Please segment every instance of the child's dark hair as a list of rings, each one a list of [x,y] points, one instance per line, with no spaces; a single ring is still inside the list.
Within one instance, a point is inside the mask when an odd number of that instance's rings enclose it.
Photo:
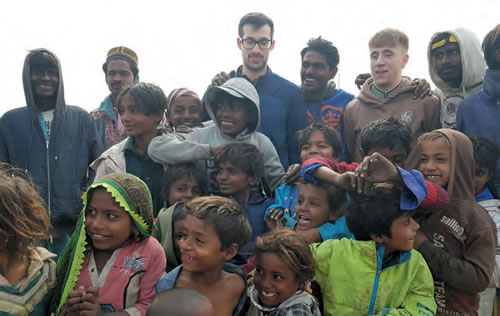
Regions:
[[[149,83],[140,82],[133,85],[127,87],[123,90],[118,98],[118,109],[121,113],[121,99],[125,97],[131,97],[135,101],[136,105],[138,111],[146,115],[163,115],[167,107],[167,97],[159,86]]]
[[[401,146],[405,149],[407,154],[411,151],[411,131],[408,126],[405,125],[395,118],[391,117],[377,120],[371,122],[364,128],[362,130],[360,134],[361,147],[367,156],[372,148],[377,147],[393,149],[397,146]]]
[[[474,154],[474,158],[476,167],[483,168],[487,169],[490,177],[496,174],[496,167],[499,156],[499,148],[493,143],[487,139],[483,137],[473,136],[469,136],[473,146]]]
[[[484,58],[487,64],[489,69],[496,70],[500,70],[500,64],[497,60],[496,56],[496,52],[500,49],[500,24],[499,24],[489,32],[485,37],[482,44],[482,48],[484,53]]]
[[[108,192],[105,187],[99,186],[89,190],[87,193],[87,209],[85,210],[85,214],[87,214],[87,210],[92,200],[94,193],[98,191],[105,192],[110,196],[112,197],[111,193]],[[148,236],[141,234],[134,234],[132,231],[130,234],[127,242],[132,243],[137,242],[141,242],[148,238]],[[129,213],[123,209],[123,213],[124,211],[130,219],[132,224],[133,225],[134,225],[133,220]],[[87,240],[91,241],[91,239],[87,233]],[[113,200],[116,202],[115,198],[113,196]],[[90,242],[89,242],[89,246],[92,243]],[[87,248],[88,251],[91,248]]]
[[[320,188],[326,191],[327,195],[329,211],[336,216],[342,216],[344,212],[344,208],[346,200],[346,191],[330,183],[325,182],[317,179],[317,183],[313,183],[301,178],[299,184],[299,185],[305,185],[309,184]]]
[[[205,172],[195,163],[183,163],[175,165],[168,165],[163,177],[162,184],[162,197],[165,201],[168,207],[171,204],[168,200],[171,188],[177,181],[186,178],[192,178],[198,183],[200,190],[201,195],[206,195],[208,186],[207,181],[207,176]]]
[[[22,170],[0,162],[0,240],[1,242],[0,251],[12,254],[29,255],[32,248],[36,247],[41,241],[47,239],[50,226],[50,220],[43,200],[37,192],[30,176]]]
[[[254,145],[240,142],[235,142],[223,146],[222,148],[215,153],[214,157],[215,163],[218,167],[225,162],[230,162],[234,166],[242,170],[242,172],[251,177],[255,177],[259,179],[264,176],[264,162],[262,153]]]
[[[307,282],[312,280],[314,277],[314,262],[312,254],[306,241],[298,234],[292,230],[288,229],[282,229],[269,232],[262,236],[257,237],[252,253],[253,257],[257,258],[266,253],[271,253],[275,254],[294,271],[297,279],[300,286],[299,290],[304,290]]]
[[[297,131],[296,135],[296,139],[300,150],[307,142],[310,137],[313,133],[318,132],[322,133],[327,141],[332,147],[335,155],[340,156],[342,149],[342,144],[340,136],[338,132],[334,128],[322,123],[314,123],[301,130]]]
[[[328,65],[330,69],[335,69],[339,63],[339,53],[337,48],[329,41],[320,36],[316,38],[311,38],[307,43],[306,47],[302,49],[301,53],[301,59],[303,60],[306,53],[310,51],[316,52],[326,58]]]
[[[185,209],[186,215],[194,216],[209,225],[213,225],[218,236],[221,242],[221,246],[222,250],[229,248],[234,243],[238,244],[240,250],[249,240],[252,232],[250,225],[245,215],[240,207],[234,200],[227,198],[215,196],[205,196],[193,199],[185,204]]]
[[[349,229],[354,235],[357,240],[366,241],[371,240],[370,235],[375,235],[380,237],[384,236],[391,237],[391,227],[393,222],[398,218],[402,216],[411,216],[413,212],[409,212],[400,210],[400,201],[401,191],[388,184],[378,184],[372,188],[369,192],[362,194],[351,193],[351,198],[346,207],[346,222]]]

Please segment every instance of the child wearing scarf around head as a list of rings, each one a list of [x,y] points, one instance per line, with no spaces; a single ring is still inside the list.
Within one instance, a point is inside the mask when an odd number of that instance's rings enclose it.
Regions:
[[[156,293],[155,284],[164,273],[166,262],[164,252],[157,240],[150,236],[153,224],[152,205],[151,195],[145,183],[135,176],[126,173],[118,174],[105,175],[93,184],[82,197],[84,206],[76,230],[58,262],[57,273],[58,284],[52,306],[56,310],[56,314],[87,314],[96,315],[102,312],[117,312],[122,315],[145,315],[148,307]]]

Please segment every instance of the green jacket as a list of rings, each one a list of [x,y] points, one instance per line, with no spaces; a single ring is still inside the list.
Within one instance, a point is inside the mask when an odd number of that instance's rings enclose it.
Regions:
[[[315,272],[317,281],[321,288],[324,305],[324,315],[434,315],[436,310],[433,281],[430,271],[422,255],[415,250],[400,253],[392,260],[382,268],[382,260],[384,252],[384,246],[377,246],[374,241],[357,241],[344,238],[340,240],[329,240],[322,243],[310,245],[316,264]]]

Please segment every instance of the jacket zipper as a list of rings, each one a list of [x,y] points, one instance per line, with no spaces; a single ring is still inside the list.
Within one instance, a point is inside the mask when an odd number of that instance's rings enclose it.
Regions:
[[[52,221],[51,212],[51,185],[50,168],[50,164],[49,145],[49,141],[47,138],[46,143],[46,151],[47,171],[47,197],[48,211],[49,217]],[[50,243],[53,243],[53,238],[52,231],[49,235]]]
[[[382,270],[378,270],[375,277],[373,289],[372,294],[372,296],[368,313],[368,315],[372,315],[373,313],[374,308],[377,295],[379,281]]]

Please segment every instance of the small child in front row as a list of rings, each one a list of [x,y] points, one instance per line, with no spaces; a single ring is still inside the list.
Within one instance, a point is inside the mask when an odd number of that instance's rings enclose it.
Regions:
[[[358,163],[348,164],[344,162],[337,162],[341,153],[341,140],[337,131],[333,128],[324,124],[315,123],[298,132],[297,133],[297,140],[300,150],[300,154],[302,162],[312,158],[323,158],[330,161],[329,164],[332,169],[339,173],[343,173],[347,171],[355,171],[358,166]],[[266,211],[266,218],[280,216],[284,216],[286,222],[285,226],[294,229],[297,223],[296,208],[298,202],[299,190],[299,185],[295,184],[291,185],[284,184],[276,190],[275,202]],[[333,223],[327,222],[318,227],[307,230],[300,231],[299,233],[310,242],[314,242],[334,238],[337,231]],[[341,205],[331,205],[333,211]]]
[[[155,284],[164,273],[166,263],[164,252],[156,239],[150,236],[153,223],[152,199],[147,185],[137,177],[126,173],[113,173],[102,177],[88,188],[82,197],[84,207],[75,231],[58,261],[57,274],[58,284],[52,307],[56,307],[55,314],[99,314],[103,312],[125,312],[131,315],[140,315],[144,316],[155,294]]]
[[[37,192],[34,184],[28,173],[21,169],[15,168],[5,163],[0,163],[0,279],[0,315],[22,315],[43,316],[48,315],[48,306],[57,282],[55,272],[56,263],[53,261],[56,255],[41,247],[37,247],[40,241],[49,239],[50,220],[43,200]]]
[[[287,229],[274,231],[257,238],[252,254],[256,265],[253,284],[248,287],[247,294],[251,305],[245,316],[276,315],[292,315],[317,316],[321,315],[317,300],[306,291],[307,284],[314,279],[314,263],[310,249],[304,239],[293,231]]]
[[[481,206],[485,208],[495,223],[497,228],[497,240],[500,240],[500,200],[494,198],[487,186],[488,181],[496,175],[496,166],[499,155],[499,150],[495,144],[485,138],[476,136],[469,136],[473,146],[475,163],[474,186],[476,200]],[[480,293],[479,311],[478,315],[492,315],[496,293],[496,289],[500,287],[500,248],[497,246],[495,265],[493,275],[487,289]]]
[[[433,214],[424,222],[415,239],[415,247],[425,258],[432,272],[434,279],[436,301],[438,305],[438,315],[465,314],[476,315],[479,307],[479,292],[483,291],[489,284],[494,269],[497,244],[497,236],[496,225],[486,211],[476,203],[473,185],[475,168],[472,143],[467,136],[457,131],[449,129],[440,129],[421,135],[418,140],[420,151],[420,162],[419,169],[426,179],[447,189],[450,197],[449,206]]]
[[[404,211],[400,209],[401,191],[387,184],[377,184],[370,192],[361,195],[351,194],[352,200],[348,203],[346,219],[348,227],[357,239],[330,240],[310,246],[316,265],[315,271],[316,281],[320,286],[324,304],[324,315],[388,315],[404,313],[411,314],[434,315],[437,306],[434,302],[432,276],[423,257],[416,251],[412,250],[415,236],[419,226],[412,218],[412,211]]]
[[[169,165],[166,170],[163,180],[163,197],[166,203],[166,208],[162,208],[153,227],[152,236],[156,238],[162,246],[166,255],[167,263],[166,272],[169,272],[179,265],[181,261],[177,243],[182,223],[186,216],[184,212],[184,203],[200,196],[206,195],[206,190],[207,184],[206,173],[196,163],[184,163],[177,165]]]
[[[236,202],[228,198],[213,196],[195,198],[185,205],[186,218],[181,231],[182,236],[178,243],[182,261],[182,264],[161,278],[155,287],[158,293],[174,288],[188,288],[193,289],[208,297],[215,308],[215,315],[219,316],[240,315],[246,300],[246,276],[242,268],[226,262],[232,259],[243,245],[247,243],[251,235],[251,228],[243,212]]]
[[[147,312],[147,316],[215,316],[213,305],[207,297],[194,290],[186,288],[175,288],[160,293],[154,298]]]
[[[249,222],[252,229],[252,236],[249,242],[240,249],[239,253],[246,259],[250,251],[257,236],[261,236],[266,232],[265,211],[271,205],[273,201],[262,194],[257,185],[264,174],[264,163],[262,155],[254,145],[240,142],[224,145],[214,156],[214,160],[218,170],[216,178],[220,193],[235,200],[240,206]]]

